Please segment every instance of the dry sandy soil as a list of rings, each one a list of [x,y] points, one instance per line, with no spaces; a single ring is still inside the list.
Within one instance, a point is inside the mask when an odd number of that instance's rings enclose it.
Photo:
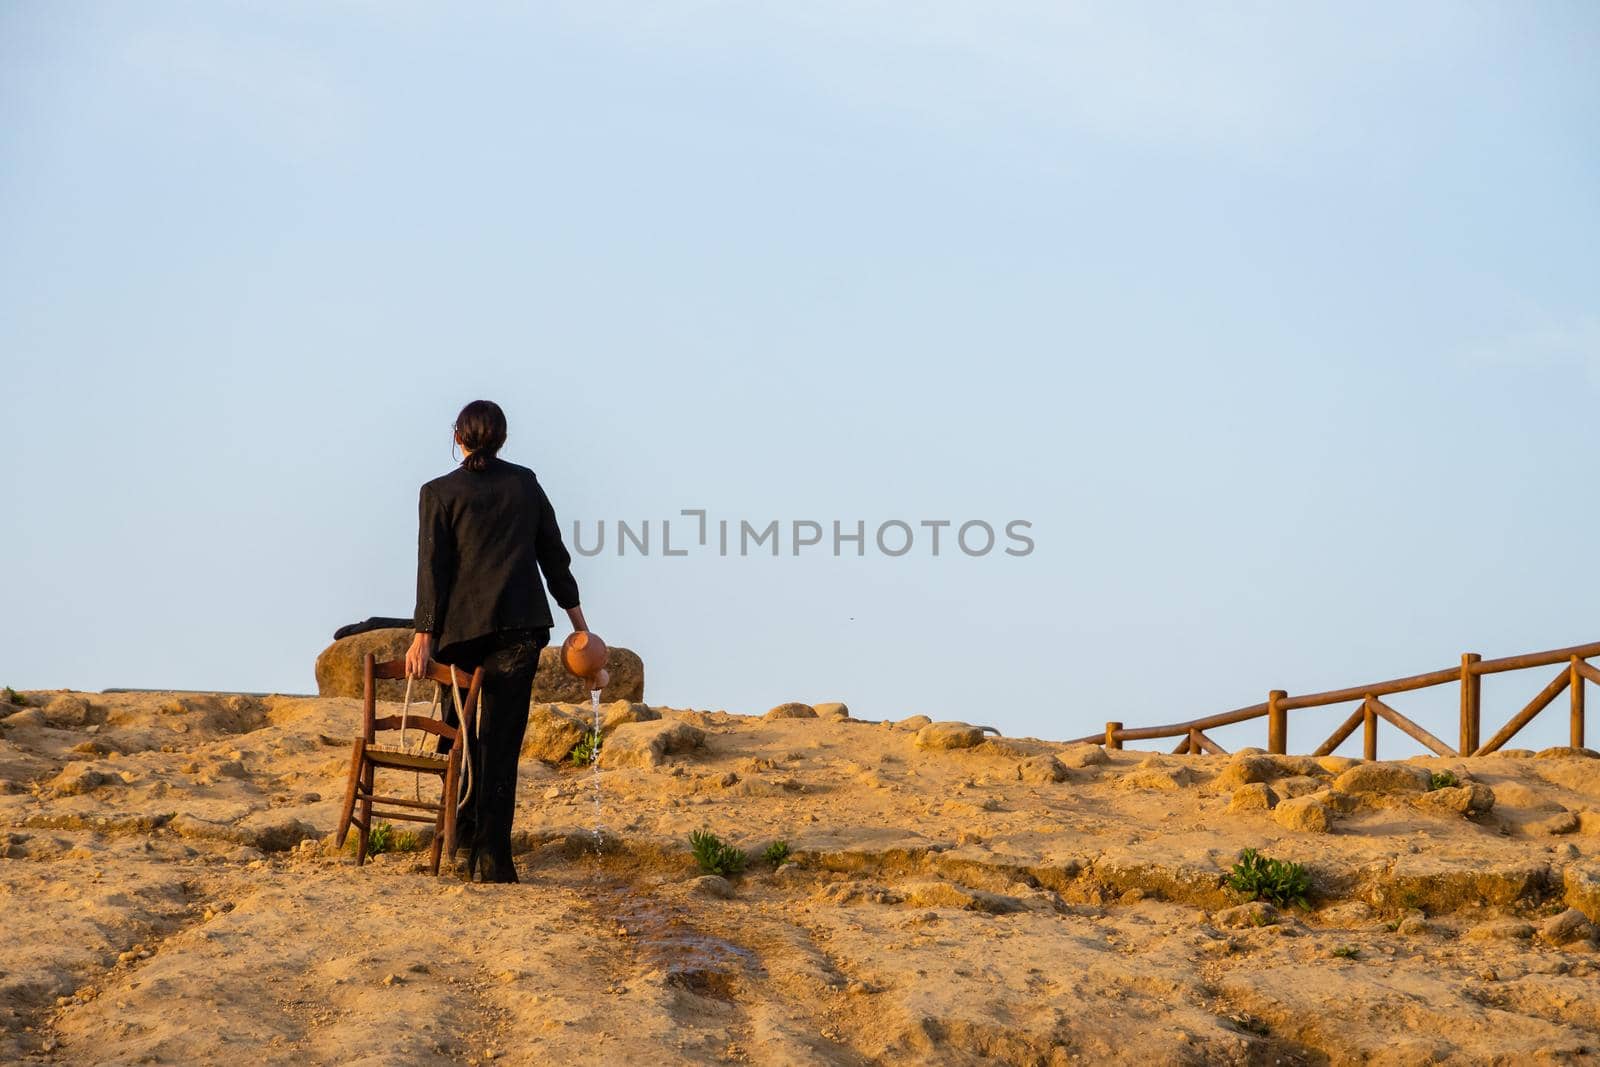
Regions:
[[[756,717],[614,704],[600,773],[553,760],[582,730],[560,707],[536,715],[523,763],[517,834],[521,885],[493,886],[427,874],[418,852],[385,853],[361,869],[331,845],[359,704],[350,699],[46,692],[0,709],[0,892],[9,920],[0,959],[0,1061],[32,1063],[868,1063],[1567,1063],[1600,1059],[1600,970],[1591,920],[1600,916],[1600,760],[1571,750],[1357,766],[1334,759],[1160,756],[995,737],[980,731],[822,717]],[[1244,847],[1305,864],[1313,877],[1309,907],[1246,905],[1224,880]],[[725,882],[699,878],[686,842],[707,827],[752,853],[746,872]],[[777,868],[759,854],[774,839],[790,842],[792,859]],[[1461,784],[1428,789],[1445,770]]]

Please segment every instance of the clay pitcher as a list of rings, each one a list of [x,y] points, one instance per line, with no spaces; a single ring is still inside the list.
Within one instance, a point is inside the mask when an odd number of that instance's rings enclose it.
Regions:
[[[562,647],[562,660],[569,672],[580,678],[593,679],[604,673],[609,654],[607,647],[597,635],[591,632],[581,631],[570,634],[565,640]]]

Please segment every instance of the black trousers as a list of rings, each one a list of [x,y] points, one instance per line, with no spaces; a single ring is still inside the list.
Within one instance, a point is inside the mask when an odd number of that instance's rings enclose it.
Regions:
[[[515,808],[518,762],[526,728],[533,683],[541,650],[549,643],[550,628],[499,631],[441,648],[436,658],[470,672],[479,666],[484,667],[476,732],[469,734],[470,782],[464,773],[461,787],[471,793],[457,815],[457,841],[469,849],[468,877],[481,870],[485,882],[517,882],[511,851],[511,833]],[[446,720],[457,726],[453,702],[446,701]],[[441,744],[441,751],[449,751],[448,742]]]

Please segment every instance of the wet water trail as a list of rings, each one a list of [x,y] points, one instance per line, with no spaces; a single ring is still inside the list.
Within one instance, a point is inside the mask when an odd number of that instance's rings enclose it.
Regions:
[[[587,903],[600,923],[615,937],[627,940],[642,971],[697,994],[725,1000],[733,1000],[741,982],[764,976],[764,970],[755,952],[731,941],[712,935],[694,925],[682,907],[625,883],[610,878],[596,884]]]

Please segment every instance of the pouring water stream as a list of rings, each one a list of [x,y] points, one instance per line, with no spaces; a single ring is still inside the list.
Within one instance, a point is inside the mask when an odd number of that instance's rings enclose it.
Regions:
[[[600,752],[602,723],[600,707],[601,690],[593,688],[590,692],[593,726],[590,762],[594,810],[594,834],[596,855],[603,853],[603,802],[600,770],[598,763]]]

